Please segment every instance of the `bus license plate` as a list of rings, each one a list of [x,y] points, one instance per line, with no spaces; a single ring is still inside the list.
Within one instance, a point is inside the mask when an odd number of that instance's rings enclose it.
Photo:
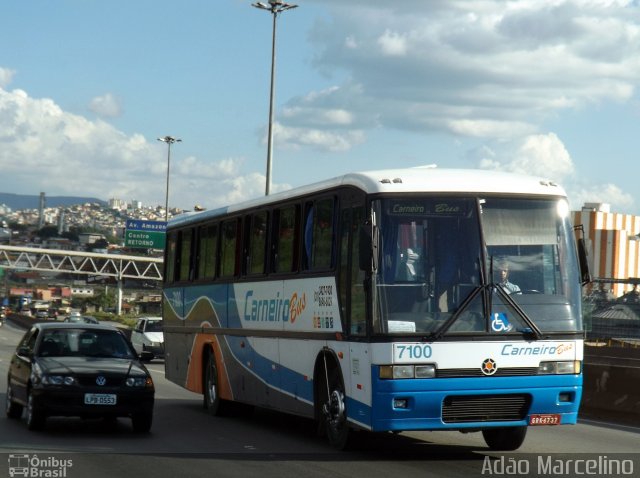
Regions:
[[[115,405],[117,402],[117,396],[114,394],[96,394],[86,393],[84,397],[84,403],[87,405]]]
[[[561,417],[560,414],[536,414],[530,416],[529,425],[533,426],[554,425],[559,425],[561,421]]]

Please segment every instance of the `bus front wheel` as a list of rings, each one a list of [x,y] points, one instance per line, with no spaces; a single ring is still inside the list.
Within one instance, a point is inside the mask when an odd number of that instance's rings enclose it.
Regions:
[[[346,448],[349,438],[350,430],[347,420],[345,397],[345,390],[343,382],[337,370],[334,368],[323,374],[318,378],[321,384],[319,388],[318,403],[319,408],[318,415],[322,422],[322,426],[332,447],[342,450]]]
[[[518,449],[523,443],[525,439],[527,430],[527,426],[522,426],[520,427],[503,427],[486,429],[482,431],[483,437],[490,449],[497,451],[512,451]]]
[[[204,399],[203,404],[205,409],[212,415],[217,416],[222,415],[224,406],[219,395],[219,380],[218,369],[213,351],[211,351],[206,361],[204,375]]]

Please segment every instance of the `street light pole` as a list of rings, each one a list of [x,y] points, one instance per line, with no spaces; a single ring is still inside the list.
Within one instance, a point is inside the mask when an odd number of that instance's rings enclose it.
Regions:
[[[170,167],[171,147],[173,143],[183,141],[180,139],[169,136],[164,136],[166,137],[156,138],[160,141],[167,143],[168,148],[167,159],[166,191],[165,212],[165,222],[168,222],[169,206],[169,189]]]
[[[267,161],[266,180],[265,195],[269,195],[271,187],[273,147],[273,116],[275,77],[276,41],[276,20],[278,14],[290,9],[296,8],[298,5],[286,3],[280,0],[268,0],[268,4],[261,2],[252,3],[252,6],[261,9],[269,11],[273,16],[272,41],[271,72],[269,110],[268,133],[268,144]]]

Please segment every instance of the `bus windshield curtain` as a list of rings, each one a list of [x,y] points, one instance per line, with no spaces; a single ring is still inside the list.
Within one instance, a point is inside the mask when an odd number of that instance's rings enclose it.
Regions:
[[[494,203],[483,207],[483,224],[485,240],[488,246],[518,245],[534,245],[557,244],[556,219],[553,215],[555,210],[548,207],[543,208],[537,207],[523,208],[520,201],[517,208],[510,208],[503,201],[504,207],[491,207]]]

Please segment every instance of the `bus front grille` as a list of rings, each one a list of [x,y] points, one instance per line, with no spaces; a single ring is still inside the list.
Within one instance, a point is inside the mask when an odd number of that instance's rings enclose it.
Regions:
[[[469,396],[449,396],[444,399],[442,406],[442,420],[446,423],[461,423],[478,422],[501,421],[519,421],[524,419],[529,409],[531,402],[531,396],[527,394],[515,394],[513,395],[491,395]]]
[[[453,378],[476,377],[487,377],[479,367],[477,368],[443,369],[437,369],[436,374],[436,378]],[[500,368],[492,375],[489,377],[524,376],[529,376],[538,375],[538,367],[513,367],[509,368]]]

